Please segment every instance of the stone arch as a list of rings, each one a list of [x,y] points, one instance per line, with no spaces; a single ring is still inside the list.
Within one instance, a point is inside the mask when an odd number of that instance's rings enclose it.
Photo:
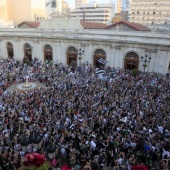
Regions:
[[[32,50],[33,48],[29,43],[25,43],[24,46],[24,57],[28,60],[26,61],[31,62],[32,60]]]
[[[77,57],[78,51],[75,47],[71,46],[67,48],[67,64],[70,65],[75,68],[76,66],[77,68]]]
[[[130,70],[135,70],[133,69],[138,70],[139,64],[139,56],[136,52],[132,51],[131,51],[127,53],[126,52],[124,63],[124,69],[127,70],[127,69]]]
[[[52,47],[48,44],[44,46],[44,62],[48,62],[46,63],[53,61],[53,51]]]
[[[13,44],[11,42],[7,42],[7,52],[8,58],[13,59],[14,53]]]
[[[99,67],[104,67],[104,64],[98,62],[99,59],[102,58],[105,60],[106,60],[106,53],[103,49],[99,48],[95,50],[93,56],[93,65],[96,67],[101,68]]]

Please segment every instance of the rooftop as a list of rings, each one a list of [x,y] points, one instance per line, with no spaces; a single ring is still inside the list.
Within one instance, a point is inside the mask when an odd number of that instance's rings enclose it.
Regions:
[[[106,24],[93,22],[82,21],[80,22],[83,28],[86,29],[105,29],[107,25]]]
[[[38,27],[40,24],[40,22],[30,21],[24,21],[17,26],[20,27],[21,25],[25,24],[31,27],[32,28],[38,28]]]
[[[144,25],[137,23],[126,21],[121,21],[114,23],[106,27],[106,29],[108,29],[114,27],[118,25],[123,24],[137,31],[151,31],[151,29]]]

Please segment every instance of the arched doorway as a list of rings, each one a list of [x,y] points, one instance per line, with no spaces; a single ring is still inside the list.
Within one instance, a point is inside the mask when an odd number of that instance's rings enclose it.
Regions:
[[[7,45],[7,52],[8,58],[13,59],[14,54],[13,50],[13,46],[12,43],[8,42]]]
[[[32,51],[33,47],[29,44],[26,43],[24,46],[24,57],[26,57],[27,61],[30,62],[32,61]]]
[[[106,60],[106,55],[105,51],[104,51],[101,49],[97,49],[94,53],[93,61],[93,65],[97,68],[105,67],[103,66],[105,65],[97,61],[101,58],[104,58],[102,59]]]
[[[139,62],[139,56],[134,52],[130,52],[128,53],[127,53],[125,57],[124,68],[126,70],[134,70],[134,69],[138,70]]]
[[[77,52],[76,48],[72,47],[69,47],[67,51],[67,64],[72,66],[75,67],[77,66],[77,56],[78,50]]]
[[[44,62],[49,62],[53,61],[53,54],[52,47],[50,45],[46,45],[44,48]]]

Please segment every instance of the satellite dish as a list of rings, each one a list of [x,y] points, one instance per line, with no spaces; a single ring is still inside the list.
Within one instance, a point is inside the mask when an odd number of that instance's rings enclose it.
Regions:
[[[46,0],[46,4],[45,4],[47,12],[49,15],[55,12],[56,12],[57,8],[57,4],[56,0]]]

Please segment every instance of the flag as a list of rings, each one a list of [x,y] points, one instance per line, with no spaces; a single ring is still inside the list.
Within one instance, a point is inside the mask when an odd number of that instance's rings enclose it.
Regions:
[[[104,65],[108,62],[109,61],[107,61],[102,58],[101,58],[97,61],[100,63]]]
[[[120,119],[120,121],[126,123],[127,121],[127,117],[123,117],[125,118]]]
[[[105,70],[96,70],[96,74],[98,75],[101,74],[105,74]]]
[[[107,76],[103,76],[103,74],[99,74],[98,79],[102,81],[107,81]]]
[[[80,79],[72,78],[71,81],[72,84],[78,84],[79,80]]]

